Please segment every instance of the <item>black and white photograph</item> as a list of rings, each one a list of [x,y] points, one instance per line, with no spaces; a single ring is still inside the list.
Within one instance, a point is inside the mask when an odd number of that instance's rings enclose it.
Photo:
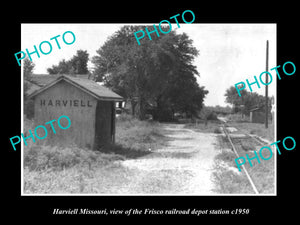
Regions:
[[[16,67],[20,65],[22,89],[21,94],[21,135],[9,138],[13,149],[21,145],[21,196],[120,196],[277,196],[277,166],[276,159],[280,153],[276,142],[277,86],[278,79],[289,79],[297,69],[292,61],[277,62],[277,23],[193,23],[193,13],[188,9],[182,18],[148,23],[21,23],[21,50],[15,55]],[[282,141],[287,151],[295,147],[295,140],[287,135]]]
[[[21,221],[67,223],[78,222],[99,224],[130,221],[164,223],[181,222],[212,223],[221,222],[269,224],[282,218],[293,221],[298,214],[296,205],[298,164],[297,139],[298,130],[297,89],[297,6],[291,2],[272,3],[240,2],[202,2],[194,4],[141,2],[113,2],[113,8],[106,2],[68,2],[37,4],[26,2],[4,7],[2,37],[2,100],[2,180],[3,208],[1,212],[5,220],[14,222],[18,217]]]

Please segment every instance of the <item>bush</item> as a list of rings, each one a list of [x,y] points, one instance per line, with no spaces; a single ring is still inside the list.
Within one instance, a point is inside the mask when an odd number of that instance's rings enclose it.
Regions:
[[[126,149],[132,149],[138,151],[148,151],[150,147],[152,150],[154,146],[158,146],[162,140],[163,136],[160,131],[158,122],[141,121],[129,115],[119,117],[116,123],[116,143]]]
[[[203,107],[199,115],[202,119],[207,120],[218,120],[217,118],[217,114],[213,111],[207,107]]]
[[[217,115],[216,113],[211,111],[212,112],[209,112],[206,118],[208,120],[218,120]]]
[[[219,128],[215,128],[214,131],[214,133],[218,134],[222,133],[221,129]]]
[[[105,146],[104,146],[99,150],[102,152],[109,152],[123,157],[132,159],[140,157],[152,153],[147,149],[148,150],[141,148],[143,149],[131,148],[125,147],[119,144],[109,144]]]

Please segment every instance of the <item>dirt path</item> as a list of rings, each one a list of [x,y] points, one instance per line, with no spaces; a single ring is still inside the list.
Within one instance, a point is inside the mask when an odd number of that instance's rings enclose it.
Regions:
[[[216,141],[216,138],[214,134],[196,132],[190,129],[185,129],[183,124],[163,124],[164,134],[172,139],[168,142],[168,146],[161,149],[155,150],[155,152],[142,158],[122,161],[122,165],[131,171],[133,171],[132,179],[119,189],[119,193],[126,194],[187,194],[204,195],[213,194],[212,188],[214,187],[211,176],[214,156],[218,153],[215,145]]]

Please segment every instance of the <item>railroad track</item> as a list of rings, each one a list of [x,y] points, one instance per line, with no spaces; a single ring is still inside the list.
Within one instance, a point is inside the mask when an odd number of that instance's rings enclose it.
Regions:
[[[263,140],[258,137],[257,136],[244,133],[245,135],[251,138],[261,145],[268,145],[271,143],[267,143],[269,142]]]
[[[234,144],[233,143],[229,133],[228,132],[225,125],[226,121],[223,121],[221,120],[224,133],[228,140],[231,145],[232,149],[232,150],[235,154],[238,159],[240,157],[238,153]],[[248,180],[251,185],[252,188],[255,193],[255,194],[259,194],[259,193],[256,186],[255,185],[250,175],[244,165],[242,165],[243,170],[245,174],[246,175]],[[253,139],[259,143],[263,145],[265,145],[265,143],[264,143],[260,140],[254,136],[248,135],[250,134],[244,134],[247,136]]]

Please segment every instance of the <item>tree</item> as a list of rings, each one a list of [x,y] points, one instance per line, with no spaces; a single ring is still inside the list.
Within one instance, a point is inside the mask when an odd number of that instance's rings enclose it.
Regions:
[[[62,61],[61,60],[57,66],[52,66],[52,68],[48,68],[47,70],[49,74],[70,74],[72,68],[70,62],[65,60],[64,58]]]
[[[244,100],[248,94],[247,90],[244,89],[240,91],[241,95],[242,96],[239,96],[235,87],[233,86],[232,86],[228,88],[225,93],[226,100],[225,101],[233,106],[234,113],[235,112],[237,112],[239,107],[244,104],[245,100]],[[242,88],[243,86],[244,85],[240,85],[239,88]]]
[[[240,91],[241,95],[242,96],[239,96],[234,86],[231,86],[231,87],[227,89],[225,94],[226,98],[226,102],[232,104],[233,106],[233,110],[235,113],[238,112],[245,113],[243,114],[249,115],[251,109],[255,108],[259,108],[259,110],[264,111],[265,109],[265,97],[255,92],[248,92],[248,91],[244,89]],[[269,110],[271,106],[271,98],[269,98],[269,108],[268,106]],[[241,88],[243,87],[238,87]]]
[[[23,61],[23,71],[24,79],[23,83],[24,87],[23,91],[24,99],[23,105],[24,107],[24,113],[29,119],[33,118],[34,114],[34,103],[33,99],[28,99],[27,96],[27,92],[30,88],[31,84],[29,81],[31,80],[31,76],[32,76],[35,65],[27,56]]]
[[[29,88],[30,88],[30,84],[26,81],[30,81],[31,80],[31,76],[32,76],[35,65],[27,56],[23,61],[23,67],[24,83],[24,96],[26,96],[26,94]]]
[[[35,65],[27,56],[23,61],[23,69],[24,79],[26,80],[30,80],[30,78],[33,73],[33,72]]]
[[[52,68],[48,68],[47,71],[50,74],[88,74],[89,72],[87,66],[88,59],[89,55],[87,52],[88,51],[78,50],[76,54],[71,59],[67,61],[64,59],[57,64],[59,65],[53,65]]]
[[[88,57],[89,59],[89,54],[86,52],[88,51],[78,50],[76,55],[70,60],[71,68],[73,68],[75,74],[88,74],[89,72],[87,67]]]
[[[132,114],[138,114],[139,119],[144,119],[147,109],[152,106],[155,119],[159,119],[163,117],[172,117],[172,112],[188,110],[194,114],[197,109],[201,108],[203,99],[205,94],[204,88],[200,88],[196,81],[195,75],[200,75],[193,64],[192,64],[194,57],[198,55],[197,49],[192,46],[192,40],[185,34],[178,34],[174,31],[159,37],[152,35],[152,40],[141,40],[141,45],[138,45],[134,37],[134,32],[141,30],[145,30],[146,26],[124,26],[111,36],[97,52],[97,56],[93,57],[92,62],[95,66],[94,71],[97,81],[104,81],[106,86],[110,87],[125,98],[129,99],[133,105]],[[153,26],[148,26],[148,30],[153,30]]]

